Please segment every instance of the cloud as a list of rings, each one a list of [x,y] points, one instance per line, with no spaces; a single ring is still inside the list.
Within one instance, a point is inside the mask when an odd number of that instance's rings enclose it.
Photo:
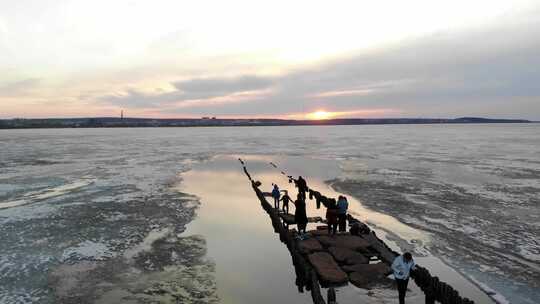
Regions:
[[[269,78],[254,76],[242,76],[235,78],[202,78],[180,81],[173,83],[176,88],[186,94],[203,94],[217,96],[239,92],[252,91],[266,88],[272,85],[272,80]]]
[[[527,24],[507,28],[461,34],[443,33],[399,44],[390,48],[348,58],[295,72],[277,81],[276,95],[266,102],[272,106],[262,108],[279,110],[287,108],[298,111],[311,111],[321,108],[336,111],[350,111],[356,109],[391,108],[400,109],[404,116],[448,116],[477,115],[540,118],[540,88],[537,84],[540,77],[540,59],[537,55],[540,51],[540,30],[538,25]],[[253,104],[252,111],[262,106],[262,100]],[[228,108],[229,113],[246,109]]]
[[[38,78],[28,78],[21,80],[5,84],[0,84],[0,97],[19,97],[29,93],[33,90],[38,87],[42,80]]]
[[[130,89],[124,94],[105,98],[108,102],[118,105],[136,107],[162,107],[163,114],[195,114],[210,113],[218,115],[282,115],[312,111],[322,108],[331,111],[347,113],[380,113],[369,109],[389,109],[404,116],[423,116],[440,117],[474,115],[540,119],[540,68],[540,21],[528,21],[480,30],[470,30],[464,33],[442,32],[349,57],[297,69],[284,74],[271,77],[252,75],[229,78],[196,78],[173,82],[173,92],[143,93]],[[233,96],[243,92],[259,92],[252,95],[244,95],[240,102]],[[223,102],[211,102],[217,98]]]
[[[100,97],[99,99],[115,105],[132,108],[154,108],[175,105],[179,107],[184,107],[187,105],[199,106],[202,104],[227,104],[227,99],[232,102],[245,99],[246,92],[248,96],[255,96],[265,91],[273,84],[273,80],[267,77],[253,76],[239,76],[241,77],[203,78],[195,78],[171,83],[174,89],[166,92],[155,92],[151,93],[139,91],[134,89],[129,89],[122,93],[104,96]],[[221,102],[215,102],[218,98]]]

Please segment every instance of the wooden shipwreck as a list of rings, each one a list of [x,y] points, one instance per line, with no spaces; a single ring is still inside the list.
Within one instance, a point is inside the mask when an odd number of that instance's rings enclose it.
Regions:
[[[279,234],[281,240],[287,247],[291,255],[296,274],[296,282],[299,292],[306,290],[311,292],[313,303],[317,304],[336,303],[335,287],[343,286],[350,283],[361,288],[366,288],[373,284],[390,283],[387,277],[391,272],[390,266],[398,253],[392,250],[365,224],[350,215],[347,216],[350,228],[349,232],[329,237],[326,226],[319,226],[316,230],[307,231],[310,237],[306,239],[300,238],[295,229],[289,229],[289,225],[295,225],[294,216],[282,213],[276,209],[267,201],[265,193],[260,190],[261,183],[252,179],[243,160],[239,159],[255,193],[260,201],[262,207],[268,214],[275,232]],[[444,304],[474,304],[472,300],[460,296],[458,292],[449,285],[441,281],[424,267],[417,265],[415,270],[411,272],[411,277],[424,293],[426,304],[432,304],[436,302]],[[313,199],[319,202],[326,199],[321,193],[312,189],[308,189],[309,199]],[[319,217],[310,217],[309,222],[325,222]],[[326,301],[321,292],[321,287],[327,288]]]

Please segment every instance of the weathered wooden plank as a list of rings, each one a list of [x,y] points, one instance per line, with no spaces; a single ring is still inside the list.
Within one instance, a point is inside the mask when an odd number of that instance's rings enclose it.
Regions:
[[[314,252],[321,251],[323,251],[323,248],[319,241],[318,241],[314,238],[309,238],[309,239],[298,241],[298,245],[297,247],[299,251],[303,254],[310,254]]]
[[[347,248],[356,251],[367,251],[367,248],[371,245],[366,241],[362,237],[345,234],[339,234],[335,235],[321,235],[315,236],[323,246],[328,247],[336,247]]]
[[[330,254],[326,252],[316,252],[307,256],[309,261],[316,271],[319,277],[324,283],[332,285],[342,285],[348,283],[348,276],[339,266]]]
[[[369,264],[369,259],[362,254],[356,251],[347,248],[339,247],[329,247],[328,250],[337,262],[341,264],[347,264],[351,265],[356,264]]]

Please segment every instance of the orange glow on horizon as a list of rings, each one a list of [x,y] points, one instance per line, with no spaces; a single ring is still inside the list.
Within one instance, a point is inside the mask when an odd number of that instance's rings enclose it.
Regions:
[[[313,120],[323,120],[333,118],[331,117],[335,116],[335,113],[331,112],[328,112],[324,110],[319,110],[314,112],[306,114],[306,116],[307,118]]]
[[[305,113],[292,113],[284,115],[277,118],[289,119],[304,120],[302,119],[317,120],[337,119],[342,118],[382,118],[396,115],[401,116],[402,112],[397,109],[387,108],[377,108],[373,109],[360,109],[345,111],[336,111],[318,110],[313,112]]]
[[[203,117],[215,117],[223,119],[265,119],[322,120],[342,118],[383,118],[393,116],[403,116],[403,113],[397,109],[387,108],[363,109],[358,109],[346,111],[332,111],[321,109],[311,112],[297,112],[278,114],[257,114],[253,113],[239,114],[225,114],[212,112],[190,113],[186,113],[178,111],[169,111],[169,109],[142,108],[138,109],[134,108],[113,106],[103,107],[95,107],[87,106],[83,108],[74,104],[69,107],[64,107],[60,110],[57,106],[53,108],[37,107],[30,102],[22,103],[19,99],[19,103],[11,109],[0,114],[0,119],[19,118],[66,118],[89,117],[119,117],[122,109],[124,113],[124,117],[133,118],[177,119],[195,119]]]

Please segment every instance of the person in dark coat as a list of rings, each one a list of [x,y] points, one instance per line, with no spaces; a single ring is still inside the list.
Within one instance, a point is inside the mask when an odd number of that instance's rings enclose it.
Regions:
[[[332,234],[335,235],[337,230],[338,222],[338,209],[336,203],[334,199],[330,199],[328,203],[328,205],[326,213],[326,217],[328,228],[328,234]]]
[[[308,190],[307,183],[305,179],[304,180],[302,176],[299,176],[297,180],[296,179],[296,184],[298,188],[298,191],[304,194],[304,199],[306,195],[305,194]]]
[[[320,209],[321,203],[321,196],[319,192],[315,192],[314,194],[316,201],[316,208],[319,209]]]
[[[291,199],[288,195],[288,194],[287,190],[284,190],[284,193],[281,199],[280,199],[283,203],[282,208],[283,212],[287,214],[289,213],[289,203],[291,200]]]
[[[297,197],[297,200],[294,202],[295,206],[295,220],[297,224],[298,229],[300,233],[306,233],[306,228],[308,220],[307,218],[306,209],[305,197],[299,193]]]

